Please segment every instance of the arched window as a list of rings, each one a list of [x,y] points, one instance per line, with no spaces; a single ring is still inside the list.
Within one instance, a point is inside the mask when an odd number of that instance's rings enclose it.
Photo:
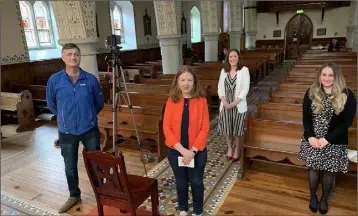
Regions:
[[[224,1],[223,4],[223,32],[228,32],[229,28],[229,5],[228,1]]]
[[[117,35],[124,35],[121,32],[123,28],[122,27],[122,14],[120,9],[118,5],[116,5],[113,11],[113,23],[114,33]]]
[[[124,37],[123,20],[122,11],[120,7],[116,4],[113,9],[112,14],[112,29],[113,34],[122,36],[121,37],[121,42],[124,43]]]
[[[21,1],[19,2],[22,19],[22,27],[24,28],[27,44],[29,49],[36,49],[51,48],[55,47],[54,38],[51,25],[48,6],[44,2],[40,1],[36,1],[31,3],[31,1]]]
[[[130,1],[110,1],[108,5],[108,9],[110,14],[111,29],[111,33],[117,35],[121,35],[121,44],[122,50],[130,50],[137,49],[136,25],[135,20],[133,3]]]
[[[28,47],[32,47],[37,46],[37,42],[34,29],[32,15],[31,11],[31,7],[29,3],[21,1],[20,4],[20,9],[22,17],[22,26],[24,29],[26,39]]]
[[[200,13],[197,7],[195,6],[190,10],[190,14],[191,32],[191,41],[192,43],[196,43],[201,41],[201,32]]]
[[[51,45],[51,37],[50,32],[49,21],[48,16],[49,18],[47,7],[42,2],[36,1],[33,7],[34,9],[34,15],[35,17],[37,30],[40,46],[46,46]]]

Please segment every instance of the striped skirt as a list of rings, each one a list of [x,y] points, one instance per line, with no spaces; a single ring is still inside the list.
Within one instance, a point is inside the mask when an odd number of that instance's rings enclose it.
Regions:
[[[247,112],[241,113],[239,113],[237,108],[230,109],[226,109],[224,106],[222,110],[219,114],[218,127],[218,132],[220,135],[231,136],[242,136],[244,133],[244,124],[246,113]]]

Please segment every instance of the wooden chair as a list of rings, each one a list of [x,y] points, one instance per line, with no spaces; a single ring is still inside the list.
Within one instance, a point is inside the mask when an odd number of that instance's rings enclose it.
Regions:
[[[95,151],[87,152],[85,148],[83,150],[83,156],[86,170],[96,197],[98,209],[98,215],[104,215],[103,210],[104,205],[129,211],[130,215],[135,216],[136,214],[136,210],[150,195],[152,206],[152,215],[159,216],[158,185],[157,180],[155,179],[132,175],[127,174],[125,166],[124,157],[120,152],[118,157],[109,153],[100,151]]]

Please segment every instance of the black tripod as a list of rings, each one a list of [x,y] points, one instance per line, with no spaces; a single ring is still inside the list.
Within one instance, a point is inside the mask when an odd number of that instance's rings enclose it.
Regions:
[[[119,154],[118,149],[119,142],[117,132],[117,112],[120,111],[121,105],[120,97],[121,91],[125,91],[126,98],[123,99],[127,102],[131,115],[138,143],[141,154],[142,155],[143,153],[137,127],[134,116],[130,99],[128,92],[124,74],[120,59],[120,52],[121,46],[117,46],[121,43],[120,41],[120,36],[116,35],[112,35],[107,37],[106,46],[110,46],[112,57],[109,61],[112,68],[112,103],[113,125],[113,149],[116,156],[120,155]],[[143,163],[144,168],[145,172],[146,177],[147,173],[144,161]],[[120,75],[122,79],[123,87],[121,87],[120,79]],[[119,76],[119,71],[121,72]]]

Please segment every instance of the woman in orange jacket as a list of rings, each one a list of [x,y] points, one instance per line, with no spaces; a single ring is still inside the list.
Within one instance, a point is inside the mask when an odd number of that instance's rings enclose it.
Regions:
[[[165,138],[165,142],[168,147],[167,156],[173,171],[176,182],[177,198],[180,212],[180,216],[184,216],[188,215],[188,182],[191,186],[193,199],[193,209],[194,215],[202,215],[203,211],[204,188],[203,179],[204,171],[207,160],[207,152],[206,147],[209,130],[209,115],[207,102],[204,91],[200,86],[193,70],[190,66],[182,66],[176,75],[172,83],[169,97],[166,104],[164,116],[163,127]],[[194,167],[189,167],[181,165],[191,165],[194,161]]]

